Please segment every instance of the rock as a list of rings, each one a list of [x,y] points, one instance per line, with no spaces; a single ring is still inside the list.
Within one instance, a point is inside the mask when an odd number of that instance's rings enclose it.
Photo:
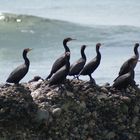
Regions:
[[[32,92],[31,91],[31,96],[35,99],[39,97],[40,96],[41,96],[40,90],[36,90]]]
[[[49,118],[49,111],[48,111],[44,109],[38,109],[37,114],[37,116],[36,117],[39,122],[43,120],[46,120],[46,122]]]
[[[57,108],[53,109],[52,113],[54,117],[59,117],[62,111],[62,109],[60,108]]]
[[[24,87],[23,85],[14,85],[12,86],[4,87],[0,88],[0,124],[0,128],[2,128],[0,135],[0,137],[2,132],[7,132],[8,130],[9,135],[17,133],[19,130],[21,135],[25,125],[28,129],[30,129],[32,124],[34,121],[37,111],[37,106],[34,102],[30,93],[29,89]]]
[[[107,99],[108,95],[107,97],[107,94],[101,93],[103,94],[98,95],[97,99],[98,97],[98,100]]]
[[[109,140],[113,139],[116,135],[115,132],[110,132],[104,137],[108,140]]]
[[[122,101],[126,103],[130,103],[131,101],[132,100],[128,97],[126,96],[122,96],[120,97]]]
[[[134,108],[134,111],[137,115],[140,111],[140,107],[136,105]]]
[[[88,136],[87,140],[93,140],[93,138],[89,137]]]
[[[124,103],[121,107],[121,111],[124,113],[128,113],[128,106],[125,104]]]
[[[26,83],[17,85],[1,84],[0,87],[0,138],[6,138],[6,140],[17,139],[34,139],[34,138],[39,140],[43,139],[54,140],[61,139],[67,140],[71,139],[82,140],[126,140],[124,139],[133,140],[139,140],[140,126],[140,122],[139,118],[140,114],[140,92],[139,88],[128,87],[128,89],[124,91],[112,89],[108,86],[100,86],[87,82],[80,80],[68,80],[68,78],[61,88],[56,85],[54,86],[48,86],[48,81],[33,81],[30,83]]]
[[[36,81],[29,84],[29,87],[31,91],[33,91],[40,87],[40,86],[42,82],[42,80],[38,80],[40,81]]]
[[[74,93],[67,91],[67,96],[73,97],[74,95]]]
[[[80,104],[80,105],[82,108],[86,108],[86,104],[83,100]]]
[[[101,87],[101,91],[105,93],[108,93],[108,89],[104,87]]]
[[[139,116],[138,118],[137,116],[133,118],[132,123],[135,124],[139,121]]]

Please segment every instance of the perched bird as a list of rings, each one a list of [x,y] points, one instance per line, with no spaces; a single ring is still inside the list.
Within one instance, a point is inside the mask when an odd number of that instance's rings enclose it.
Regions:
[[[100,63],[101,59],[101,53],[99,51],[101,44],[102,43],[97,43],[96,46],[96,50],[97,56],[85,65],[83,69],[81,71],[79,75],[79,76],[82,75],[88,75],[90,78],[90,82],[95,83],[95,81],[92,77],[92,73],[96,70]]]
[[[53,75],[49,81],[49,86],[58,84],[58,85],[62,84],[65,80],[69,72],[70,64],[69,60],[70,54],[70,52],[66,52],[65,55],[64,59],[65,57],[64,61],[65,59],[65,65],[61,68]]]
[[[55,61],[53,65],[50,73],[47,77],[46,80],[50,79],[53,74],[58,70],[65,65],[65,54],[66,52],[70,52],[70,50],[68,46],[67,45],[68,42],[72,40],[76,40],[71,38],[70,38],[66,38],[63,40],[63,44],[65,51],[65,53]],[[70,54],[68,58],[69,60],[70,58]]]
[[[133,65],[136,61],[136,59],[132,58],[134,59],[130,59],[128,62],[128,66],[129,66],[128,72],[120,76],[115,80],[113,85],[112,86],[113,88],[121,90],[119,89],[126,89],[128,85],[133,85],[131,86],[135,85],[135,81],[134,80],[135,74]]]
[[[30,62],[28,58],[27,57],[27,53],[33,49],[26,48],[28,49],[24,49],[23,52],[23,58],[25,62],[23,62],[25,63],[19,66],[11,72],[11,73],[6,81],[6,82],[18,84],[21,79],[26,75],[29,69]]]
[[[134,47],[134,53],[135,55],[130,58],[126,61],[124,62],[120,69],[118,76],[114,81],[116,81],[117,78],[122,75],[128,73],[130,65],[129,64],[130,61],[132,63],[131,66],[133,69],[135,68],[137,63],[139,60],[139,52],[138,51],[139,43],[136,43]],[[137,61],[131,61],[131,59],[135,59]]]
[[[39,81],[40,80],[44,81],[44,79],[39,76],[34,76],[34,78],[28,81],[28,83],[35,82]]]
[[[77,74],[78,76],[80,72],[83,68],[86,62],[86,56],[84,50],[85,52],[86,45],[82,45],[81,48],[81,58],[76,61],[75,63],[70,66],[69,76],[70,74],[70,76],[74,76],[76,79]]]

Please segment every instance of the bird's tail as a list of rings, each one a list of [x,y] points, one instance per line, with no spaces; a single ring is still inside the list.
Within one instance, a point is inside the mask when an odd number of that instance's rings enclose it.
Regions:
[[[45,80],[47,80],[51,78],[52,77],[52,73],[50,73],[46,78]]]
[[[117,78],[115,78],[113,82],[115,82],[119,77],[118,75]]]

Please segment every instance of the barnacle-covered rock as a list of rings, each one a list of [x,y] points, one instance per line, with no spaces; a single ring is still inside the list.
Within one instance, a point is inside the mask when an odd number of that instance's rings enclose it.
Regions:
[[[0,129],[2,128],[6,130],[0,132],[1,138],[4,134],[8,140],[9,139],[8,134],[11,134],[15,124],[17,124],[18,128],[17,133],[13,133],[16,136],[11,138],[16,139],[19,134],[23,136],[27,139],[32,139],[36,138],[40,140],[44,139],[53,140],[67,140],[71,139],[82,140],[133,140],[139,140],[140,134],[140,89],[136,87],[129,87],[125,90],[120,91],[118,90],[111,89],[109,83],[102,86],[95,85],[90,83],[86,81],[78,80],[66,80],[65,84],[58,86],[57,85],[51,86],[48,85],[48,81],[44,81],[39,79],[39,81],[31,81],[27,83],[20,85],[15,85],[11,86],[5,85],[0,88],[0,103],[1,107],[0,112]],[[6,127],[2,124],[5,124],[9,127]],[[8,126],[13,123],[13,125]]]
[[[32,128],[32,124],[36,115],[37,110],[37,106],[34,102],[31,95],[30,94],[30,90],[22,85],[12,85],[14,86],[8,85],[4,85],[0,87],[0,130],[0,136],[4,137],[7,135],[13,135],[14,137],[14,133],[16,136],[17,132],[20,135],[24,134],[21,132],[25,132],[28,133],[29,129]]]

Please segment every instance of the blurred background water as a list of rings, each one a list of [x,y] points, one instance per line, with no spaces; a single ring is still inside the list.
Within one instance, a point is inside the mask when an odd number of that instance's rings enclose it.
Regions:
[[[96,1],[94,0],[73,0],[69,1],[63,0],[56,1],[58,0],[29,0],[1,0],[0,3],[0,71],[0,81],[4,83],[6,79],[11,71],[17,66],[23,63],[22,54],[23,49],[28,47],[34,49],[28,55],[31,63],[29,72],[26,76],[22,81],[27,81],[34,77],[35,75],[39,75],[44,78],[48,75],[51,68],[52,64],[56,58],[60,56],[64,51],[62,42],[65,37],[70,37],[78,39],[68,43],[71,51],[71,64],[80,57],[80,47],[84,44],[89,45],[86,49],[87,61],[91,59],[96,56],[95,50],[95,46],[98,41],[104,44],[100,49],[102,56],[101,64],[100,65],[93,75],[98,84],[102,84],[106,82],[112,83],[112,82],[117,75],[120,67],[122,63],[133,55],[133,47],[136,42],[140,42],[140,4],[138,0],[129,0],[121,1],[105,0],[107,1],[101,0]],[[138,64],[136,68],[136,80],[139,85],[140,82],[140,65]],[[90,79],[86,76],[81,76],[81,79]]]

